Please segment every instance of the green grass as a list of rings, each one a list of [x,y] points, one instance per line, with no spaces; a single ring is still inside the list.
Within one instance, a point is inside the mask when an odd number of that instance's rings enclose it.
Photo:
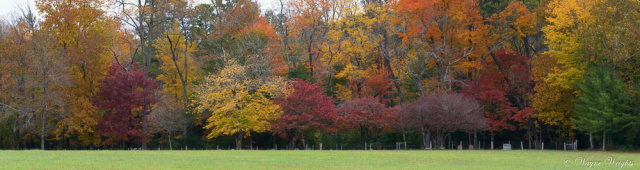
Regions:
[[[601,162],[601,165],[593,165],[592,168],[599,169],[617,169],[621,166],[610,165],[606,158],[616,159],[616,163],[628,161],[634,165],[626,165],[622,169],[640,169],[640,154],[634,153],[601,152],[587,151],[541,151],[535,150],[525,151],[515,150],[511,151],[447,150],[430,151],[424,150],[394,151],[276,151],[267,150],[255,151],[248,150],[236,151],[232,150],[208,151],[44,151],[33,150],[29,151],[0,151],[0,169],[302,169],[464,169],[588,169],[588,162]],[[583,157],[587,162],[580,163]]]

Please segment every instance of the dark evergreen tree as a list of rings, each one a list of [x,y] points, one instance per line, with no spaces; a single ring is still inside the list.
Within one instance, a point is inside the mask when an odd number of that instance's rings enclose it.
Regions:
[[[623,122],[624,114],[630,110],[628,104],[628,95],[623,92],[624,84],[621,79],[615,76],[612,71],[605,69],[596,67],[589,70],[589,71],[585,76],[584,82],[580,82],[576,85],[580,93],[578,97],[575,101],[575,111],[579,119],[572,119],[576,124],[576,130],[591,134],[602,131],[603,145],[602,149],[604,150],[606,145],[606,134],[611,133],[618,132],[620,129],[616,126],[618,122]],[[593,142],[591,136],[590,139],[591,147],[593,147]]]

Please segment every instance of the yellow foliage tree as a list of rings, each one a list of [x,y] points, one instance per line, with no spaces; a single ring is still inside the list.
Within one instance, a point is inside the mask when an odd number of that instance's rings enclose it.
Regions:
[[[542,29],[548,40],[544,42],[549,46],[549,50],[544,54],[556,58],[560,66],[553,70],[545,79],[552,85],[567,89],[571,89],[576,82],[584,73],[587,59],[578,55],[580,47],[579,34],[585,27],[595,23],[594,17],[590,11],[597,0],[557,0],[549,3],[548,8],[549,17],[547,19],[548,25]]]
[[[545,42],[549,47],[549,51],[545,52],[543,56],[535,57],[532,62],[532,79],[536,82],[535,93],[532,98],[532,107],[537,111],[532,117],[539,120],[538,127],[541,128],[545,126],[559,126],[558,133],[571,138],[575,134],[569,128],[575,124],[569,119],[575,116],[572,98],[579,94],[574,87],[577,82],[581,80],[586,68],[586,63],[589,59],[581,54],[580,32],[585,30],[586,26],[594,23],[595,21],[590,11],[597,0],[558,0],[549,2],[546,20],[549,24],[542,29],[547,39]]]
[[[207,123],[204,128],[210,130],[210,134],[206,137],[210,139],[223,135],[234,135],[236,144],[236,149],[241,149],[243,133],[248,136],[252,132],[263,132],[267,131],[270,125],[270,121],[274,120],[282,113],[279,105],[272,103],[271,99],[277,97],[282,97],[288,94],[287,89],[288,85],[284,79],[280,77],[271,77],[267,79],[260,79],[250,76],[250,67],[240,65],[235,61],[226,61],[226,65],[218,74],[205,77],[204,81],[196,92],[198,98],[199,104],[196,108],[198,113],[212,112],[211,117],[208,118]]]
[[[163,83],[163,92],[169,94],[186,107],[188,100],[188,96],[192,91],[188,86],[192,84],[196,78],[198,72],[198,68],[192,54],[196,49],[196,43],[186,41],[186,37],[180,30],[180,26],[178,21],[174,21],[173,26],[165,33],[165,37],[157,40],[154,46],[157,50],[156,56],[162,63],[161,67],[162,73],[156,78]]]
[[[101,141],[99,136],[95,130],[98,121],[101,117],[98,114],[98,109],[91,103],[91,99],[99,87],[99,83],[106,73],[110,60],[108,51],[110,43],[109,38],[113,36],[118,27],[114,27],[116,20],[106,15],[104,9],[106,4],[101,0],[38,0],[36,3],[37,8],[45,14],[45,19],[41,24],[44,30],[50,31],[57,41],[57,46],[62,48],[66,60],[70,61],[68,64],[68,74],[71,79],[70,85],[66,87],[64,97],[70,103],[66,108],[66,112],[62,116],[62,120],[57,123],[56,137],[64,140],[74,134],[80,135],[78,138],[81,145],[86,146],[90,145],[99,146]],[[75,140],[69,143],[76,144]]]
[[[626,69],[630,66],[634,69],[638,66],[628,60],[640,53],[637,45],[640,14],[638,10],[640,6],[638,1],[585,0],[584,0],[557,0],[549,2],[547,9],[547,25],[543,29],[547,39],[544,43],[550,47],[546,54],[533,60],[533,78],[536,83],[533,105],[537,113],[533,116],[547,125],[560,127],[559,133],[565,136],[574,137],[571,127],[576,125],[570,119],[576,117],[573,99],[582,94],[575,87],[578,82],[583,81],[583,75],[594,65],[607,67],[611,69],[618,75],[622,74],[624,78],[629,72],[616,72],[616,69]]]
[[[384,31],[391,30],[391,26],[388,24],[392,19],[389,11],[380,4],[376,3],[371,3],[363,7],[346,8],[342,17],[331,24],[326,35],[327,43],[323,44],[321,51],[324,52],[320,62],[326,66],[330,75],[335,74],[334,78],[347,80],[349,84],[336,84],[335,95],[339,100],[347,100],[353,98],[356,94],[373,90],[369,87],[366,87],[364,83],[370,73],[383,69],[385,61],[389,60],[383,56],[384,50],[382,46],[385,37],[381,35],[380,30]],[[333,66],[340,66],[342,69],[333,70]],[[363,10],[367,12],[358,12]]]
[[[555,126],[560,128],[556,132],[566,137],[572,138],[575,134],[571,129],[572,126],[576,126],[570,118],[575,118],[574,107],[574,103],[572,98],[574,91],[573,89],[568,89],[553,85],[549,82],[545,81],[546,76],[551,73],[560,66],[557,60],[553,57],[543,55],[535,57],[531,62],[532,66],[532,80],[536,82],[534,89],[535,92],[532,97],[532,106],[536,111],[536,113],[532,115],[532,118],[539,120],[538,127],[543,126]]]

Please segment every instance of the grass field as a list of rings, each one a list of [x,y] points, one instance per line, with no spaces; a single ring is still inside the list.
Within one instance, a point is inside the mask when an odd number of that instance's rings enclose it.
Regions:
[[[427,151],[423,150],[395,151],[279,151],[264,150],[256,151],[247,150],[237,151],[231,150],[209,151],[44,151],[33,150],[29,151],[0,151],[0,169],[301,169],[446,169],[572,169],[585,169],[589,167],[600,169],[640,169],[640,154],[634,153],[625,153],[582,151],[575,152],[567,151],[522,151],[518,150],[508,151],[473,151],[441,150]]]

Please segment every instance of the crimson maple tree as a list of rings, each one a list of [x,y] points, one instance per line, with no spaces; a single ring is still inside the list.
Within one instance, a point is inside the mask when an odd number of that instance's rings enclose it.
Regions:
[[[335,122],[337,118],[334,107],[332,103],[332,99],[322,93],[322,89],[316,84],[311,83],[307,81],[297,80],[293,82],[293,92],[283,100],[276,102],[282,107],[283,113],[271,126],[271,129],[285,138],[289,141],[289,149],[294,149],[299,135],[309,130],[319,130],[327,132],[335,131]]]
[[[364,81],[364,85],[369,89],[364,90],[364,95],[381,98],[379,100],[388,106],[392,106],[394,101],[393,100],[393,90],[394,84],[392,80],[389,72],[384,70],[377,70],[367,74],[368,79]]]
[[[107,74],[104,79],[98,91],[93,100],[94,104],[104,112],[101,119],[98,124],[98,130],[109,139],[103,141],[106,146],[122,140],[129,141],[136,137],[140,137],[144,135],[141,131],[140,117],[142,108],[156,102],[153,97],[153,93],[157,87],[157,83],[150,78],[145,78],[145,73],[136,66],[132,66],[128,70],[116,63],[112,63]]]
[[[513,131],[517,127],[509,122],[523,122],[529,115],[532,111],[528,106],[520,110],[515,104],[511,102],[510,98],[517,102],[524,102],[516,94],[525,94],[529,92],[533,86],[530,80],[530,68],[528,63],[529,57],[515,52],[504,50],[497,50],[489,60],[496,60],[494,61],[488,61],[483,63],[482,79],[477,80],[477,84],[469,86],[462,90],[462,93],[475,98],[484,106],[483,111],[489,125],[489,130],[491,137],[491,141],[493,141],[493,136],[505,130]]]
[[[356,98],[352,100],[349,100],[342,104],[337,110],[337,112],[340,116],[338,120],[340,127],[344,129],[352,129],[356,130],[360,133],[364,149],[366,149],[368,138],[373,134],[389,129],[391,124],[395,122],[397,115],[393,113],[391,109],[385,107],[378,99],[371,97],[365,97],[363,98]]]
[[[412,113],[413,122],[412,124],[417,128],[427,132],[429,134],[422,137],[426,148],[426,144],[430,139],[430,134],[433,134],[434,138],[434,146],[441,149],[444,145],[445,139],[449,136],[451,132],[462,131],[469,132],[486,130],[486,120],[481,113],[482,107],[474,98],[467,97],[462,94],[453,92],[448,93],[439,93],[433,94],[427,97],[423,97],[403,108],[403,112]]]

